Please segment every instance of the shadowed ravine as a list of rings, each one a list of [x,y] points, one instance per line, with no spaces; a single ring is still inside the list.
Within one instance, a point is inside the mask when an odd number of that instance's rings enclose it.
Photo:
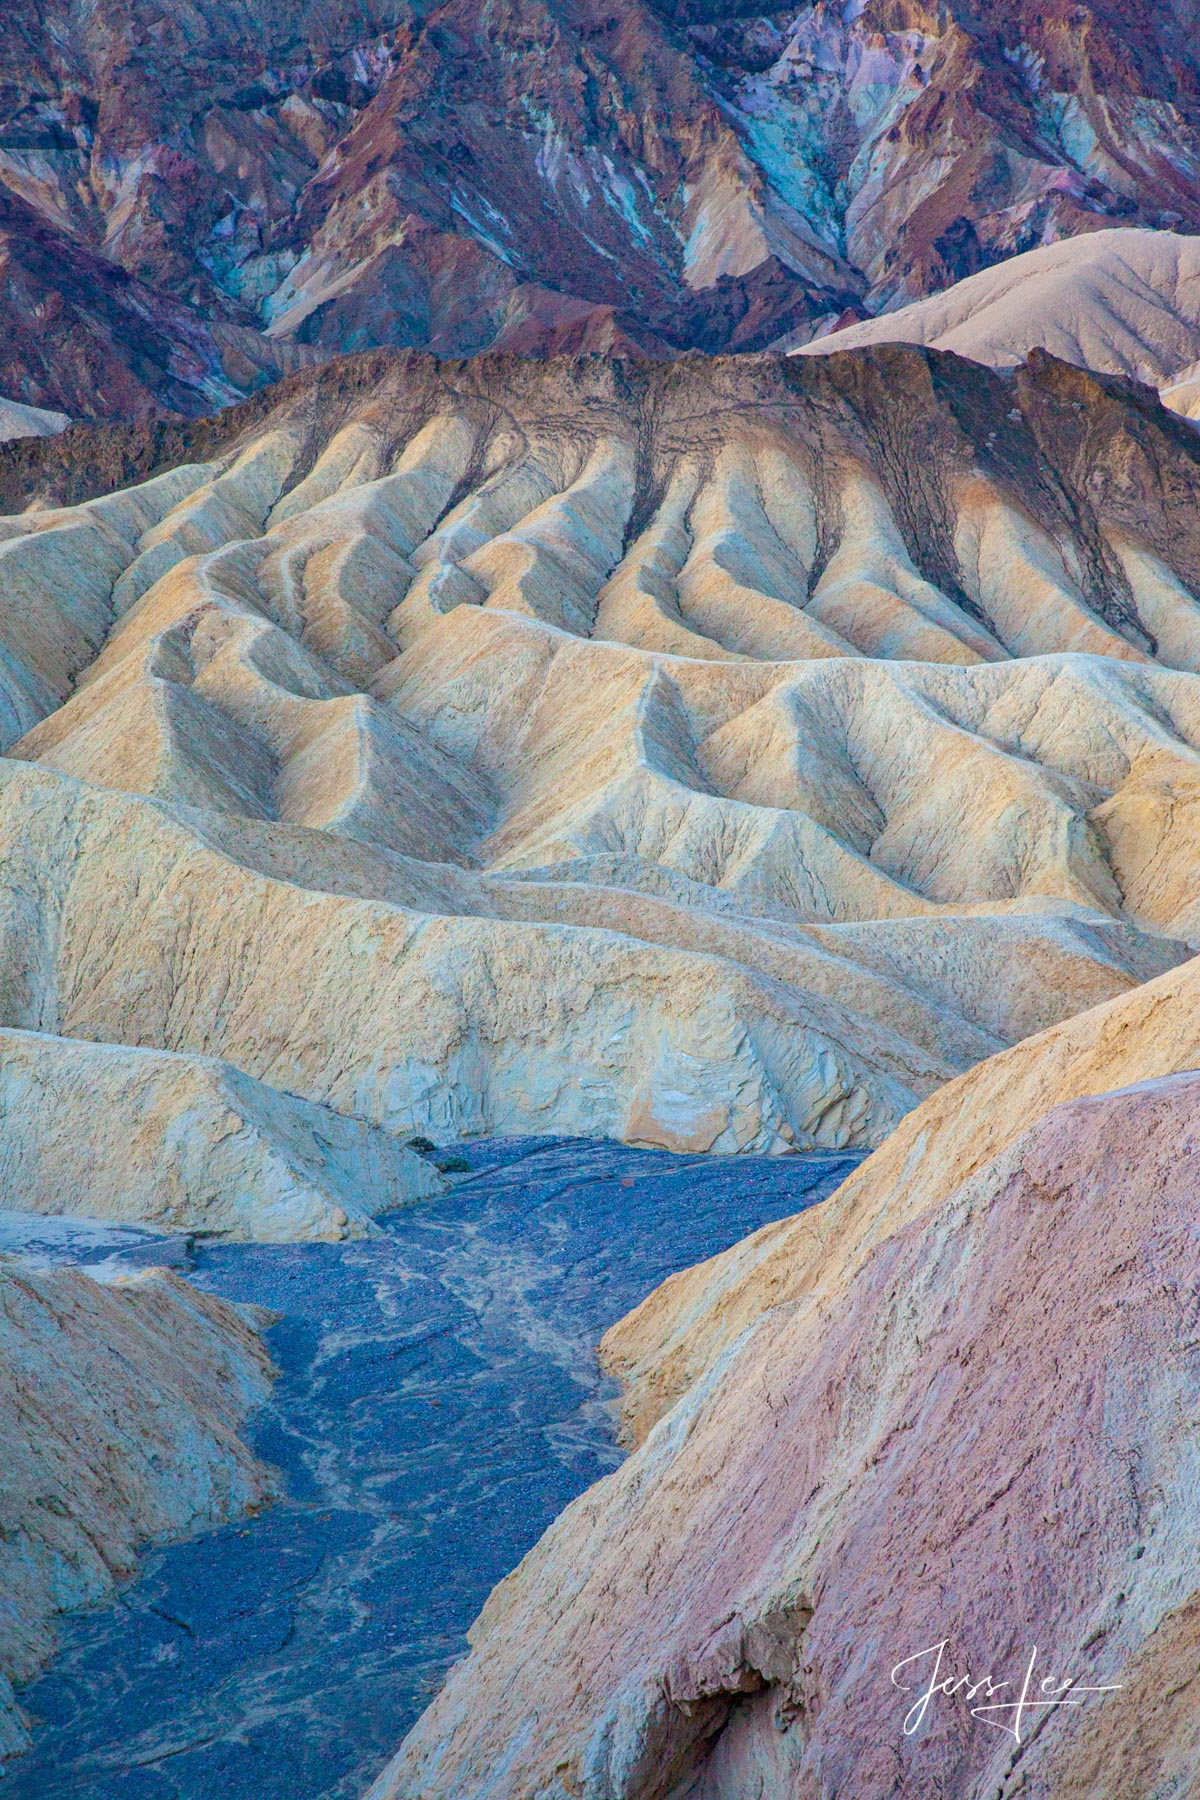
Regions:
[[[386,1237],[339,1245],[196,1247],[192,1279],[227,1298],[266,1306],[283,1315],[268,1337],[281,1372],[273,1400],[252,1423],[253,1447],[283,1472],[288,1497],[259,1517],[151,1555],[119,1604],[76,1619],[50,1672],[21,1696],[38,1723],[32,1753],[10,1764],[2,1792],[17,1800],[357,1800],[437,1687],[485,1596],[575,1495],[617,1462],[606,1384],[593,1356],[600,1334],[673,1270],[719,1251],[760,1225],[824,1197],[858,1159],[848,1156],[685,1158],[584,1141],[494,1139],[467,1149],[475,1173],[442,1198],[385,1219]],[[62,1234],[58,1221],[30,1221],[47,1254],[92,1262],[115,1241],[145,1242],[140,1232]]]

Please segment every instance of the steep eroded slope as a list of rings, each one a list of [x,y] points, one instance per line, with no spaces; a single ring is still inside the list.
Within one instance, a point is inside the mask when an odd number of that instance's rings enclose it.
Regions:
[[[1196,939],[1194,801],[1200,744],[1200,451],[1191,429],[1140,389],[1038,357],[1007,378],[938,353],[883,349],[814,360],[435,362],[380,353],[307,375],[195,429],[72,431],[0,454],[3,489],[37,504],[0,521],[0,621],[7,755],[0,765],[0,824],[7,876],[0,918],[0,1024],[30,1036],[12,1055],[87,1084],[87,1055],[60,1056],[46,1037],[219,1059],[265,1087],[305,1107],[331,1106],[367,1133],[587,1132],[702,1152],[875,1145],[924,1095],[998,1049],[1176,966]],[[307,1231],[329,1232],[330,1201],[299,1200]],[[155,1064],[155,1089],[177,1067],[181,1108],[194,1064]],[[285,1127],[293,1143],[315,1128],[311,1111]]]

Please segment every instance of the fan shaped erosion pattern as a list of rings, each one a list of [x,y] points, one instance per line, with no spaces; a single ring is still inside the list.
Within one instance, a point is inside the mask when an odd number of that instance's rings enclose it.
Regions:
[[[382,351],[304,372],[211,422],[69,431],[0,450],[0,652],[2,679],[0,1003],[7,1102],[46,1206],[68,1149],[37,1124],[36,1082],[84,1096],[102,1079],[116,1119],[148,1092],[175,1172],[156,1222],[288,1236],[370,1231],[372,1198],[347,1203],[346,1159],[366,1158],[383,1190],[425,1191],[415,1157],[399,1171],[396,1138],[522,1131],[603,1135],[694,1152],[874,1145],[933,1089],[1000,1049],[1176,966],[1200,932],[1194,880],[1200,738],[1200,440],[1146,391],[1039,356],[1001,375],[938,352],[883,346],[819,359],[482,359],[459,364]],[[135,1218],[149,1205],[116,1127],[87,1126],[116,1213]],[[228,1198],[247,1167],[269,1170],[276,1217],[257,1229]],[[168,1127],[200,1094],[205,1125],[183,1151]]]

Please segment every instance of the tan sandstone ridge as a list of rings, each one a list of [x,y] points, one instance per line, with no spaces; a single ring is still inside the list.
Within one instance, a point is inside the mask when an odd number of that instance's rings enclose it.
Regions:
[[[1200,439],[1145,393],[1039,355],[1004,377],[946,354],[886,346],[842,356],[653,363],[617,357],[451,364],[380,352],[299,376],[211,422],[66,433],[0,450],[0,847],[0,1061],[9,1115],[0,1173],[13,1203],[71,1209],[84,1153],[109,1172],[91,1186],[121,1218],[260,1237],[351,1233],[428,1183],[403,1141],[506,1131],[582,1133],[715,1153],[877,1145],[914,1105],[989,1055],[1180,966],[1200,937],[1194,879],[1200,737]],[[118,1170],[119,1122],[137,1110],[149,1121]],[[112,1129],[87,1120],[94,1083],[111,1099]],[[40,1081],[64,1096],[56,1125],[35,1102]]]
[[[270,1360],[247,1316],[160,1269],[123,1274],[45,1267],[0,1257],[0,1749],[0,1757],[19,1751],[27,1742],[27,1723],[13,1695],[13,1684],[28,1681],[55,1650],[57,1614],[107,1598],[132,1571],[138,1546],[222,1522],[269,1499],[272,1479],[236,1435],[241,1421],[270,1391]]]
[[[797,1222],[770,1248],[786,1279],[619,1469],[576,1501],[490,1598],[470,1635],[472,1648],[369,1795],[377,1800],[770,1800],[891,1794],[929,1800],[1157,1800],[1194,1791],[1200,1774],[1200,1573],[1195,1556],[1200,1353],[1195,1334],[1200,1077],[1191,1072],[1052,1106],[1086,1075],[1065,1076],[1061,1047],[1077,1025],[996,1059],[986,1106],[983,1071],[929,1102],[817,1217],[819,1231]],[[1121,1040],[1121,1002],[1092,1015],[1092,1080],[1103,1080],[1096,1045],[1108,1034],[1108,1076],[1151,1062],[1196,1056],[1179,977],[1168,977]],[[944,1642],[940,1678],[1011,1683],[990,1699],[1008,1710],[975,1716],[961,1690],[912,1716]],[[1013,1713],[1035,1649],[1031,1699],[1071,1695],[1080,1706]],[[1041,1090],[1012,1071],[1041,1066]],[[1066,1679],[1109,1693],[1054,1687]]]
[[[915,343],[950,351],[995,367],[1019,365],[1036,346],[1079,366],[1129,376],[1159,387],[1177,380],[1200,358],[1200,238],[1168,232],[1114,228],[1030,250],[962,279],[943,291],[831,333],[795,352],[806,356],[882,343]]]
[[[0,1205],[43,1213],[96,1215],[95,1171],[104,1170],[103,1214],[106,1219],[137,1222],[167,1231],[199,1229],[234,1240],[342,1239],[371,1235],[377,1215],[442,1191],[445,1184],[431,1164],[386,1132],[327,1107],[310,1105],[213,1060],[4,1029],[0,1035]]]

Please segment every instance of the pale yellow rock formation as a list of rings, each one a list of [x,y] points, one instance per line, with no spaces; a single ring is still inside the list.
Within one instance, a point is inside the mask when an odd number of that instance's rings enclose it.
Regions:
[[[217,1061],[0,1029],[0,1205],[40,1212],[95,1215],[97,1183],[103,1179],[103,1217],[171,1231],[201,1231],[237,1241],[341,1240],[370,1234],[375,1216],[442,1191],[444,1182],[432,1165],[392,1136],[359,1120],[279,1092]]]
[[[15,1068],[104,1069],[117,1117],[148,1095],[166,1138],[195,1119],[157,1199],[146,1176],[158,1148],[107,1184],[120,1215],[259,1236],[366,1229],[391,1190],[417,1179],[401,1140],[500,1131],[604,1133],[671,1148],[722,1152],[878,1144],[910,1108],[985,1056],[1178,965],[1200,939],[1194,884],[1200,765],[1199,444],[1180,420],[1046,360],[1009,382],[930,353],[881,350],[854,357],[675,365],[488,360],[458,367],[387,355],[296,379],[179,443],[196,455],[121,492],[60,507],[26,470],[25,509],[0,520],[0,632],[10,693],[0,774],[0,1028],[44,1036],[9,1056]],[[34,1132],[13,1113],[5,1191],[38,1207],[79,1186],[71,1130]],[[341,1115],[328,1154],[313,1152],[312,1106]],[[1106,436],[1077,460],[1080,393]],[[215,1148],[227,1103],[241,1154]]]
[[[247,1317],[161,1269],[129,1274],[36,1266],[20,1259],[0,1257],[0,1756],[20,1750],[27,1741],[26,1725],[12,1688],[32,1677],[55,1650],[57,1614],[105,1599],[132,1573],[139,1545],[215,1525],[263,1503],[272,1493],[271,1478],[236,1435],[241,1421],[269,1393],[270,1359]]]
[[[690,1385],[712,1369],[744,1330],[775,1305],[820,1306],[837,1295],[885,1240],[923,1217],[1044,1113],[1065,1102],[1200,1066],[1200,964],[1193,961],[1115,1000],[1099,1005],[994,1057],[944,1087],[906,1118],[880,1148],[849,1177],[823,1207],[768,1226],[713,1260],[676,1274],[608,1334],[601,1349],[606,1364],[625,1383],[624,1422],[627,1435],[639,1439]]]

